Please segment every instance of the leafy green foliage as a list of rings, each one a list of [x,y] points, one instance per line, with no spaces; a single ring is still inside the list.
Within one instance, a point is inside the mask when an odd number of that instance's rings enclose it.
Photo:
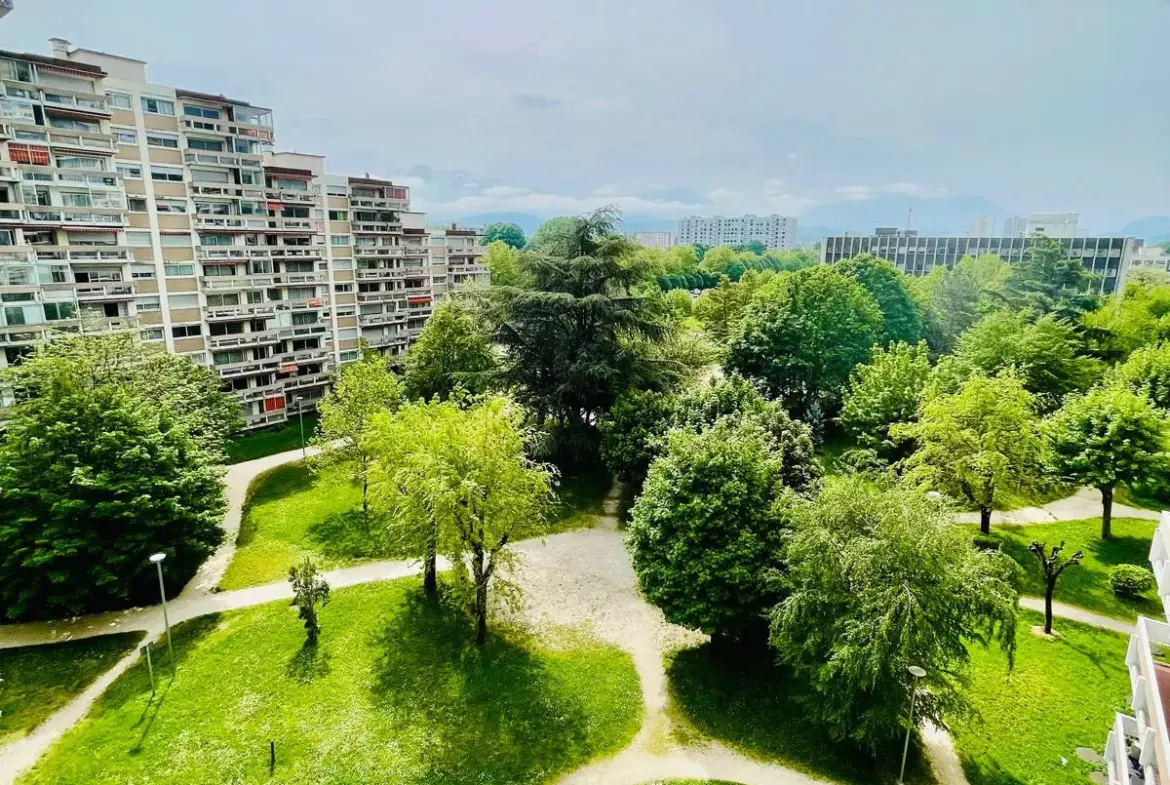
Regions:
[[[459,386],[472,394],[487,390],[498,363],[487,336],[476,316],[468,307],[459,302],[447,301],[437,306],[420,334],[406,354],[404,382],[409,397],[430,399],[437,396],[445,401]]]
[[[496,286],[524,287],[525,283],[524,273],[520,263],[520,252],[515,248],[502,241],[497,240],[489,245],[483,258],[485,264],[489,266],[491,285]]]
[[[548,219],[537,228],[526,244],[525,249],[532,252],[556,256],[562,256],[568,253],[565,244],[566,235],[571,229],[573,222],[578,219],[566,216],[559,216]]]
[[[922,322],[915,302],[906,281],[906,276],[887,260],[876,258],[868,254],[861,254],[834,266],[838,271],[860,283],[874,299],[882,315],[883,343],[888,344],[897,342],[916,343],[922,336]]]
[[[986,316],[960,337],[956,352],[957,359],[969,367],[991,375],[1013,366],[1027,390],[1036,396],[1038,408],[1048,410],[1056,408],[1067,393],[1087,389],[1101,373],[1099,363],[1078,353],[1081,342],[1071,326],[1050,314],[1032,321],[1022,312],[999,311]]]
[[[835,409],[853,367],[865,361],[881,334],[882,316],[875,301],[859,283],[824,264],[780,275],[762,286],[754,295],[729,345],[727,369],[763,382],[773,396],[779,397],[792,414],[806,420],[822,411]]]
[[[351,785],[356,782],[424,785],[544,785],[594,758],[613,754],[634,738],[643,714],[638,678],[628,653],[580,632],[542,628],[540,638],[520,629],[500,629],[481,650],[470,645],[466,616],[447,604],[423,599],[411,580],[375,583],[337,590],[320,617],[326,633],[317,647],[306,647],[300,626],[292,624],[286,601],[196,619],[174,628],[178,671],[161,696],[152,699],[145,663],[141,661],[116,680],[88,714],[24,776],[31,785],[117,785],[148,781],[155,785],[268,782],[268,742],[275,741],[277,757],[274,782],[296,785]]]
[[[1109,583],[1114,593],[1119,596],[1130,598],[1136,598],[1156,587],[1153,574],[1147,569],[1136,565],[1124,564],[1115,567],[1109,573]]]
[[[1110,298],[1097,309],[1085,314],[1083,321],[1088,340],[1098,355],[1109,362],[1122,362],[1134,351],[1144,346],[1170,339],[1170,285],[1145,285],[1129,282],[1121,299]]]
[[[931,373],[926,344],[920,341],[916,346],[898,342],[887,348],[874,348],[868,363],[855,368],[844,396],[840,422],[857,444],[876,451],[888,461],[907,457],[913,449],[913,443],[890,435],[891,426],[912,422],[915,417],[918,405]]]
[[[298,615],[303,623],[307,637],[307,645],[315,646],[318,641],[320,630],[318,609],[328,604],[330,596],[330,587],[327,581],[319,575],[316,565],[307,557],[301,564],[290,568],[288,578],[294,593],[292,603],[298,610]]]
[[[1011,371],[996,377],[975,374],[955,392],[928,396],[918,421],[893,427],[890,432],[896,438],[916,439],[919,448],[907,461],[908,477],[925,489],[940,489],[964,499],[980,509],[982,532],[989,532],[990,511],[995,507],[997,495],[1013,486],[1025,485],[1040,473],[1042,444],[1032,396]]]
[[[619,397],[599,426],[601,433],[601,456],[606,466],[623,481],[641,483],[652,461],[659,453],[656,440],[669,430],[676,414],[677,398],[673,393],[639,390],[629,390]]]
[[[779,597],[765,575],[769,567],[777,564],[783,526],[783,511],[787,497],[782,482],[783,463],[772,456],[767,437],[757,425],[724,419],[699,434],[681,428],[671,432],[666,453],[652,464],[642,492],[633,509],[629,540],[639,584],[647,599],[662,608],[668,621],[723,637],[748,636],[762,625],[766,611]]]
[[[834,740],[850,740],[875,751],[901,733],[913,678],[906,669],[914,664],[927,670],[915,713],[915,723],[964,716],[970,707],[962,692],[970,644],[997,642],[1009,655],[1014,648],[1017,596],[1013,585],[1015,566],[1002,554],[974,549],[953,526],[950,510],[908,488],[876,489],[856,479],[829,485],[816,501],[795,510],[795,527],[785,546],[787,597],[773,610],[771,642],[780,657],[812,690],[804,705],[806,716],[823,727]]]
[[[332,386],[319,407],[320,420],[315,443],[322,451],[314,460],[316,466],[340,473],[361,488],[361,507],[363,523],[368,527],[369,521],[368,496],[369,476],[372,460],[372,446],[369,442],[369,429],[372,418],[377,412],[394,410],[403,398],[402,385],[379,354],[367,350],[360,361],[343,365],[336,374]]]
[[[165,574],[172,592],[182,586],[222,539],[219,520],[224,508],[221,464],[226,437],[239,423],[239,408],[231,396],[221,392],[214,372],[139,342],[132,334],[65,337],[40,345],[24,363],[9,371],[4,381],[15,388],[17,403],[8,410],[6,439],[0,444],[0,617],[9,620],[50,618],[153,602],[158,592],[154,566],[146,560],[152,552],[166,552]]]
[[[1086,270],[1080,260],[1068,258],[1059,239],[1041,237],[1033,237],[1033,243],[1026,251],[1023,260],[1012,266],[1006,285],[1007,300],[1015,308],[1029,310],[1037,314],[1050,314],[1073,321],[1097,307],[1101,299],[1090,292],[1095,277]]]
[[[526,240],[524,231],[519,225],[509,222],[496,222],[487,225],[484,229],[482,238],[480,242],[481,245],[489,245],[495,242],[502,242],[514,249],[524,248]]]
[[[735,331],[738,324],[757,290],[771,277],[772,273],[759,273],[752,271],[742,276],[737,283],[724,276],[720,278],[717,286],[704,292],[695,304],[695,313],[712,339],[719,343],[725,343]]]
[[[524,414],[505,396],[487,396],[465,406],[456,401],[422,401],[405,404],[394,414],[379,414],[373,426],[379,449],[375,480],[379,498],[389,512],[391,529],[411,554],[424,559],[432,571],[435,552],[447,555],[455,578],[476,618],[476,645],[486,642],[489,586],[498,568],[512,564],[511,541],[541,533],[552,497],[552,470],[528,458],[532,435],[521,423]],[[504,582],[504,600],[514,596],[515,588]]]
[[[1109,374],[1109,379],[1125,385],[1137,392],[1145,393],[1156,406],[1166,412],[1170,412],[1170,343],[1160,343],[1154,346],[1147,346],[1135,350],[1126,361],[1114,367]]]
[[[1089,485],[1101,490],[1103,502],[1102,537],[1109,538],[1113,490],[1118,484],[1143,482],[1156,479],[1170,467],[1170,427],[1165,414],[1155,408],[1146,396],[1119,385],[1096,388],[1084,396],[1070,396],[1046,425],[1049,448],[1049,460],[1055,472],[1080,484]]]

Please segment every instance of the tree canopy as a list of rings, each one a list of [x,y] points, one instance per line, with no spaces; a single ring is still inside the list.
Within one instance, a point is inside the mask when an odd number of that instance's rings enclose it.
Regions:
[[[1007,299],[1015,308],[1029,310],[1039,314],[1051,314],[1074,321],[1097,306],[1100,300],[1091,290],[1094,279],[1079,259],[1069,258],[1060,240],[1038,236],[1032,239],[1032,244],[1026,251],[1022,260],[1011,267],[1006,284]]]
[[[497,241],[503,242],[511,248],[520,249],[524,247],[526,240],[524,231],[518,224],[510,222],[497,222],[486,225],[480,245],[488,245]]]
[[[1156,345],[1139,348],[1130,355],[1126,361],[1114,367],[1109,374],[1110,379],[1148,395],[1152,402],[1165,412],[1170,412],[1170,343],[1161,343]]]
[[[872,296],[859,283],[828,265],[819,265],[776,276],[756,292],[731,340],[726,365],[729,370],[761,381],[772,395],[780,398],[791,413],[803,419],[820,419],[821,413],[836,410],[846,382],[855,365],[865,361],[881,334],[882,315]]]
[[[771,642],[781,660],[813,688],[804,708],[811,719],[824,727],[834,739],[846,739],[874,750],[901,734],[913,679],[906,669],[915,664],[928,672],[916,702],[915,723],[940,722],[965,714],[969,707],[962,690],[971,644],[997,642],[1009,655],[1014,651],[1017,595],[1013,586],[1014,564],[1001,552],[976,550],[953,524],[952,511],[912,490],[899,487],[880,489],[857,479],[831,483],[815,501],[797,507],[791,514],[794,524],[784,552],[787,595],[771,614]]]
[[[520,263],[520,252],[502,241],[497,240],[489,245],[483,258],[490,271],[491,285],[496,286],[523,287],[524,283],[523,271]]]
[[[155,568],[147,559],[154,552],[166,552],[165,576],[172,591],[182,586],[222,540],[220,518],[224,509],[222,471],[224,437],[239,425],[239,407],[231,396],[221,392],[215,372],[141,342],[132,334],[65,336],[40,345],[24,363],[9,370],[2,382],[13,386],[17,402],[8,410],[7,433],[0,445],[0,617],[9,620],[59,617],[153,602],[159,596]]]
[[[873,449],[882,457],[891,461],[907,457],[913,448],[913,444],[890,434],[892,426],[914,421],[921,397],[932,372],[924,341],[914,345],[898,342],[887,348],[875,347],[868,363],[857,366],[850,378],[839,419],[846,432],[862,447]]]
[[[459,302],[449,300],[437,305],[419,336],[410,347],[405,358],[405,385],[408,396],[416,398],[449,397],[458,386],[471,393],[484,392],[491,383],[493,374],[497,367],[497,360],[490,343],[489,337],[480,320],[468,307]]]
[[[835,266],[838,271],[860,283],[872,296],[882,315],[882,343],[887,344],[898,342],[915,343],[921,338],[923,328],[918,307],[906,282],[906,276],[887,260],[876,258],[868,254],[861,254],[850,259],[840,262]]]

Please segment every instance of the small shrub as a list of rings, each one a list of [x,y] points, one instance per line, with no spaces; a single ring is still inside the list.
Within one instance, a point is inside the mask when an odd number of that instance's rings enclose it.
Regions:
[[[1000,551],[1002,545],[1001,541],[993,537],[984,535],[976,535],[973,539],[973,544],[977,549],[987,551]]]
[[[1123,564],[1114,567],[1110,574],[1110,583],[1115,594],[1122,597],[1135,598],[1155,587],[1155,580],[1153,574],[1148,570],[1136,565]]]

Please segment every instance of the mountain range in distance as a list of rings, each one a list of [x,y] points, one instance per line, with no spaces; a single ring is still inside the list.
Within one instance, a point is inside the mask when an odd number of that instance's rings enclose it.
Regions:
[[[867,199],[821,204],[810,208],[798,220],[798,239],[801,244],[817,243],[823,236],[851,231],[868,233],[879,227],[911,228],[923,234],[954,235],[969,231],[973,221],[980,216],[993,216],[999,230],[1004,219],[1016,214],[984,197],[947,197],[927,198],[890,195]],[[1149,245],[1170,242],[1170,215],[1144,216],[1104,235],[1141,238]],[[486,212],[455,217],[458,223],[469,226],[482,226],[496,222],[516,223],[530,236],[548,216],[514,212]],[[677,230],[677,219],[627,213],[623,218],[624,232]]]

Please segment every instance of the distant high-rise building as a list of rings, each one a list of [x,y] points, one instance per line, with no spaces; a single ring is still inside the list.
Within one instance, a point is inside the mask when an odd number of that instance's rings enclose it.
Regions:
[[[1025,216],[1017,216],[1005,219],[1002,236],[1009,237],[1029,237],[1035,234],[1039,234],[1058,239],[1072,238],[1076,236],[1079,214],[1071,213],[1050,214],[1046,213],[1032,213]]]
[[[994,216],[981,215],[972,222],[969,234],[975,237],[989,237],[994,236],[996,220]]]
[[[765,216],[746,215],[738,217],[704,217],[692,216],[679,221],[678,244],[701,244],[709,246],[737,245],[756,242],[773,249],[790,249],[795,247],[797,242],[797,221],[796,217],[775,215]]]
[[[644,246],[662,249],[667,249],[676,245],[676,237],[675,233],[667,231],[643,231],[641,232],[633,232],[628,235],[637,242]]]

